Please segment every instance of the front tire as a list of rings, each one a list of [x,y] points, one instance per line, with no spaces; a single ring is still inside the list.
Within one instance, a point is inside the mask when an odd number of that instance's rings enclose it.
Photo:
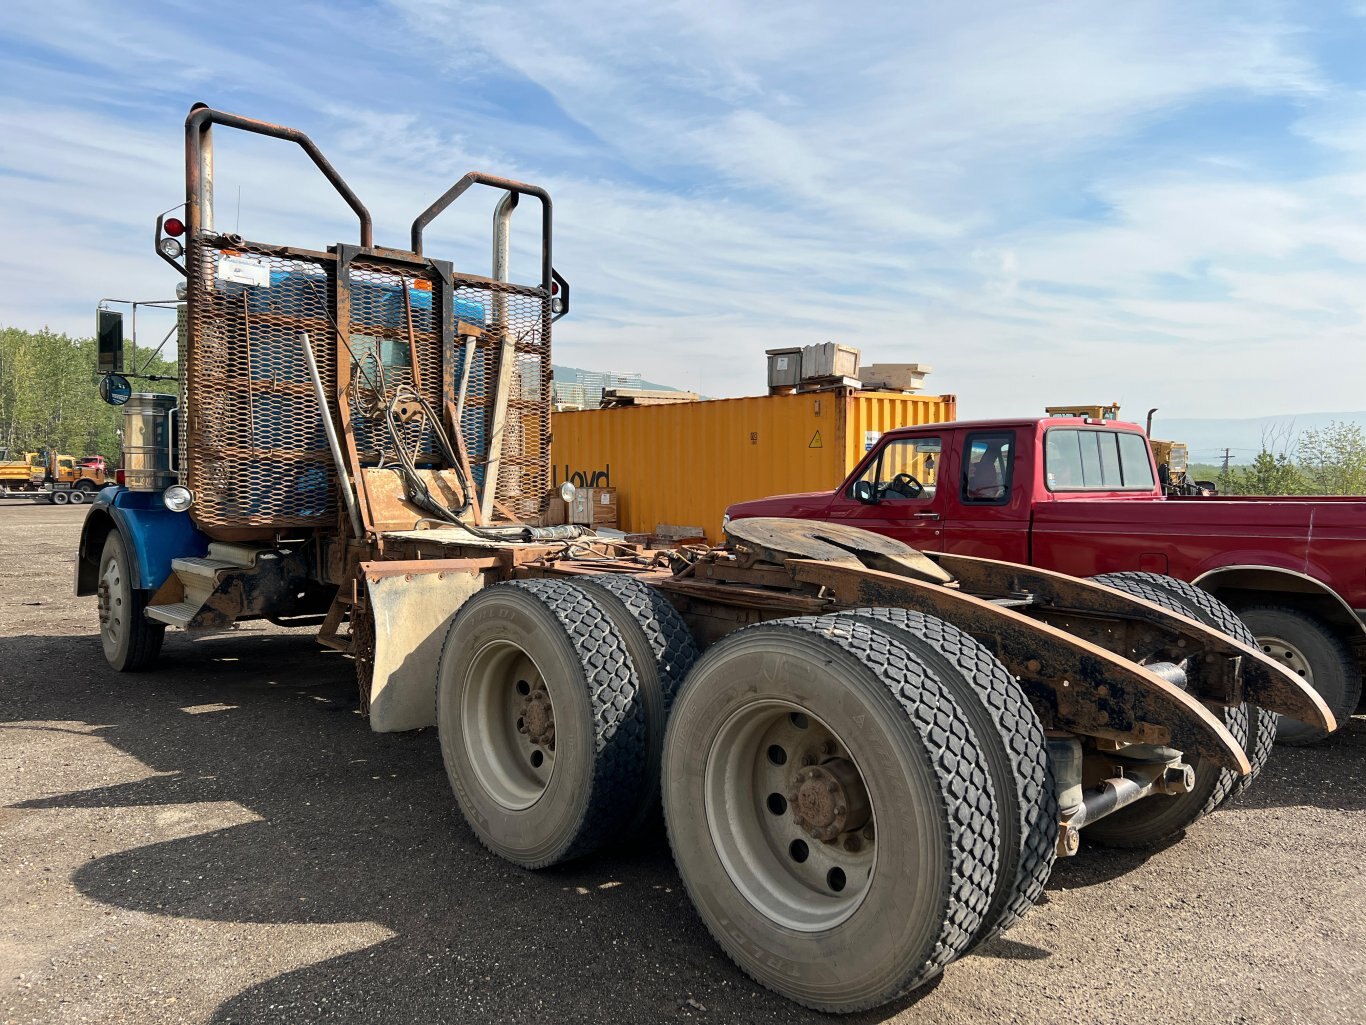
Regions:
[[[149,668],[156,662],[164,639],[165,625],[149,621],[144,614],[150,592],[136,587],[132,561],[125,541],[118,530],[111,530],[105,540],[99,563],[100,573],[97,588],[101,628],[100,633],[104,654],[111,667],[120,672],[137,671]]]
[[[1362,671],[1351,650],[1329,625],[1316,617],[1296,609],[1280,606],[1254,606],[1241,609],[1239,613],[1254,635],[1262,651],[1299,675],[1321,696],[1336,718],[1340,729],[1355,711],[1362,692]],[[1300,746],[1321,741],[1329,735],[1326,731],[1286,717],[1281,717],[1276,740],[1289,745]]]
[[[853,616],[797,617],[742,629],[717,643],[698,662],[675,703],[664,745],[663,806],[676,864],[699,916],[730,957],[758,982],[786,997],[822,1011],[846,1012],[879,1005],[931,979],[969,947],[992,903],[1000,826],[989,770],[968,720],[952,696],[903,644]]]

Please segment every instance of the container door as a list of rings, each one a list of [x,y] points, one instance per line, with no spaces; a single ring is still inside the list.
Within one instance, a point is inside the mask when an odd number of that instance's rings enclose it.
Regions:
[[[936,434],[891,440],[883,446],[861,475],[845,486],[830,506],[830,518],[895,538],[920,551],[943,551],[943,523],[946,496],[939,486],[939,470],[945,451],[945,436]]]

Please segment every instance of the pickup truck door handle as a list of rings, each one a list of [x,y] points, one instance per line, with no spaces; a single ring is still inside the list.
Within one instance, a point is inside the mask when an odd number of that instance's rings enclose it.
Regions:
[[[912,515],[917,518],[923,518],[937,520],[941,517],[939,513],[930,511],[931,512],[918,512]]]

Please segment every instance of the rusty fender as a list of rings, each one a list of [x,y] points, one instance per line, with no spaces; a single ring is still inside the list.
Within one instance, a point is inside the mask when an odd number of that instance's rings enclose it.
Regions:
[[[955,589],[843,563],[791,559],[787,564],[797,580],[825,587],[842,606],[903,607],[939,617],[959,627],[992,650],[1027,689],[1048,726],[1130,743],[1169,744],[1189,755],[1199,754],[1224,767],[1246,775],[1251,769],[1242,745],[1199,700],[1137,664],[1107,650],[1008,608]]]
[[[485,586],[485,571],[498,568],[502,562],[495,558],[405,560],[361,562],[360,568],[373,618],[375,635],[373,681],[371,687],[369,714],[371,728],[378,732],[395,732],[415,729],[434,724],[438,663],[449,622],[468,598]]]
[[[1298,676],[1256,648],[1246,646],[1218,630],[1147,601],[1091,581],[1032,567],[966,556],[941,555],[936,561],[956,578],[962,588],[974,594],[1002,596],[1025,593],[1032,597],[1029,614],[1043,613],[1054,625],[1066,620],[1065,630],[1124,654],[1134,646],[1113,643],[1119,636],[1105,620],[1122,620],[1130,633],[1147,627],[1149,643],[1158,639],[1164,646],[1197,655],[1189,672],[1193,689],[1204,699],[1235,706],[1245,701],[1332,732],[1336,727],[1334,716],[1321,697]]]

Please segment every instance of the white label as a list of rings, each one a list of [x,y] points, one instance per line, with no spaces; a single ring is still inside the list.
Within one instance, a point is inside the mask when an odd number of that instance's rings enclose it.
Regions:
[[[865,452],[871,451],[877,444],[881,436],[881,432],[875,431],[864,431],[864,448]]]
[[[611,494],[604,492],[601,496],[601,504],[606,505],[611,505]]]
[[[776,357],[776,370],[788,370],[789,357],[781,356],[783,357]]]
[[[219,260],[217,268],[217,277],[221,280],[228,282],[263,287],[270,287],[270,272],[268,266],[242,258],[224,257]]]

